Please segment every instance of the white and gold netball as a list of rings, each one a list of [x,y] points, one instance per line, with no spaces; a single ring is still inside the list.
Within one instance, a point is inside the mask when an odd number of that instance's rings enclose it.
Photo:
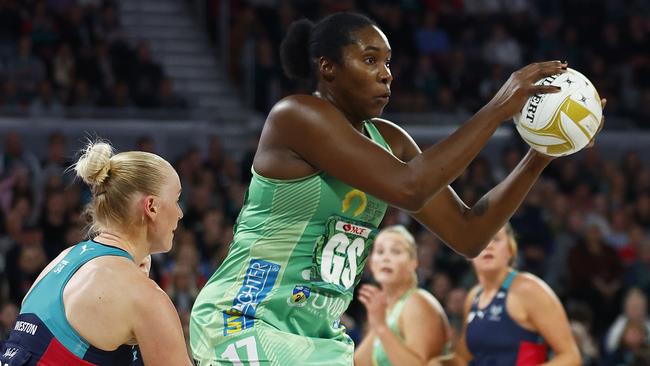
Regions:
[[[514,117],[516,128],[521,137],[534,149],[544,154],[552,156],[563,156],[572,154],[586,147],[599,129],[602,118],[602,107],[599,95],[592,83],[582,73],[569,68],[566,73],[550,76],[537,82],[536,84],[551,85],[560,87],[561,91],[557,93],[537,94],[528,99],[521,112]]]

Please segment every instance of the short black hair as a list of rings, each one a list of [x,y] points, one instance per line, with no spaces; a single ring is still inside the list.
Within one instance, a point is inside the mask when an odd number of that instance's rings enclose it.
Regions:
[[[311,80],[314,74],[315,58],[325,57],[336,63],[342,63],[342,47],[355,42],[354,33],[360,29],[370,26],[376,26],[376,22],[361,14],[349,12],[342,12],[330,15],[316,23],[303,19],[293,22],[289,28],[287,33],[280,46],[280,56],[283,69],[287,77],[294,80]]]

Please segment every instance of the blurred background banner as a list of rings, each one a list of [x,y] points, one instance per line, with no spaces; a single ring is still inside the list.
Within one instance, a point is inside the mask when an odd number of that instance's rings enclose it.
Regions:
[[[520,243],[518,268],[538,275],[556,290],[567,310],[586,365],[610,365],[650,350],[647,298],[650,294],[650,0],[577,0],[246,0],[0,0],[0,281],[0,336],[4,337],[14,320],[17,306],[43,267],[62,249],[82,240],[84,223],[79,213],[90,197],[87,188],[65,170],[87,138],[108,138],[119,151],[135,149],[156,152],[175,164],[183,185],[182,206],[185,213],[171,253],[154,256],[152,276],[174,300],[186,330],[189,313],[196,294],[225,256],[248,183],[253,154],[266,113],[280,98],[296,92],[309,93],[311,88],[284,78],[279,61],[279,44],[291,22],[304,16],[316,20],[335,11],[354,10],[370,15],[385,32],[392,47],[393,94],[384,116],[404,127],[424,148],[445,137],[487,102],[515,69],[534,61],[563,59],[590,79],[607,102],[605,127],[594,148],[557,160],[550,165],[511,221]],[[441,301],[458,332],[466,290],[476,283],[469,262],[452,251],[403,213],[390,209],[382,225],[404,224],[415,234],[418,245],[420,286],[428,289]],[[510,123],[503,124],[479,158],[452,185],[466,203],[472,204],[508,173],[527,149]],[[356,341],[364,328],[362,307],[354,301],[343,321]]]

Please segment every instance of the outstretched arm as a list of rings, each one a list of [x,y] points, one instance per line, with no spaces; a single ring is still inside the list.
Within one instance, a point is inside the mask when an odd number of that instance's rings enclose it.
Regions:
[[[293,96],[278,103],[270,113],[263,131],[254,164],[257,171],[272,178],[295,178],[297,174],[285,167],[297,164],[304,168],[306,162],[312,171],[323,171],[394,206],[410,211],[420,211],[434,195],[438,193],[459,176],[476,156],[500,124],[511,117],[521,109],[530,95],[558,91],[557,87],[534,85],[536,81],[546,76],[563,72],[567,65],[555,61],[530,65],[514,73],[490,102],[450,136],[423,152],[411,156],[408,160],[396,158],[356,130],[340,111],[327,101],[310,96]]]
[[[520,205],[543,170],[552,159],[531,149],[518,165],[506,178],[487,193],[471,208],[465,205],[451,187],[446,187],[427,203],[423,209],[412,216],[436,234],[454,250],[468,257],[475,257],[482,251],[496,232],[505,224]]]

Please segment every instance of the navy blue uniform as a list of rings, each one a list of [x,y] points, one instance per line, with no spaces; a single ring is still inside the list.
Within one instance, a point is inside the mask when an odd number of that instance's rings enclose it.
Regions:
[[[478,304],[482,288],[478,291],[473,300],[471,310],[467,318],[466,343],[474,359],[470,362],[470,366],[522,366],[537,365],[545,362],[548,357],[548,349],[541,335],[523,328],[512,319],[506,310],[506,301],[509,288],[517,273],[516,271],[511,271],[492,300],[486,307],[479,309]]]
[[[52,365],[83,366],[98,365],[103,366],[134,365],[144,365],[137,346],[124,345],[113,351],[104,351],[94,347],[81,337],[67,321],[63,303],[63,291],[69,280],[82,265],[95,258],[102,256],[118,256],[133,259],[126,251],[92,241],[85,241],[74,246],[61,261],[40,280],[25,299],[15,325],[11,331],[8,339],[1,347],[0,366],[47,366]]]

